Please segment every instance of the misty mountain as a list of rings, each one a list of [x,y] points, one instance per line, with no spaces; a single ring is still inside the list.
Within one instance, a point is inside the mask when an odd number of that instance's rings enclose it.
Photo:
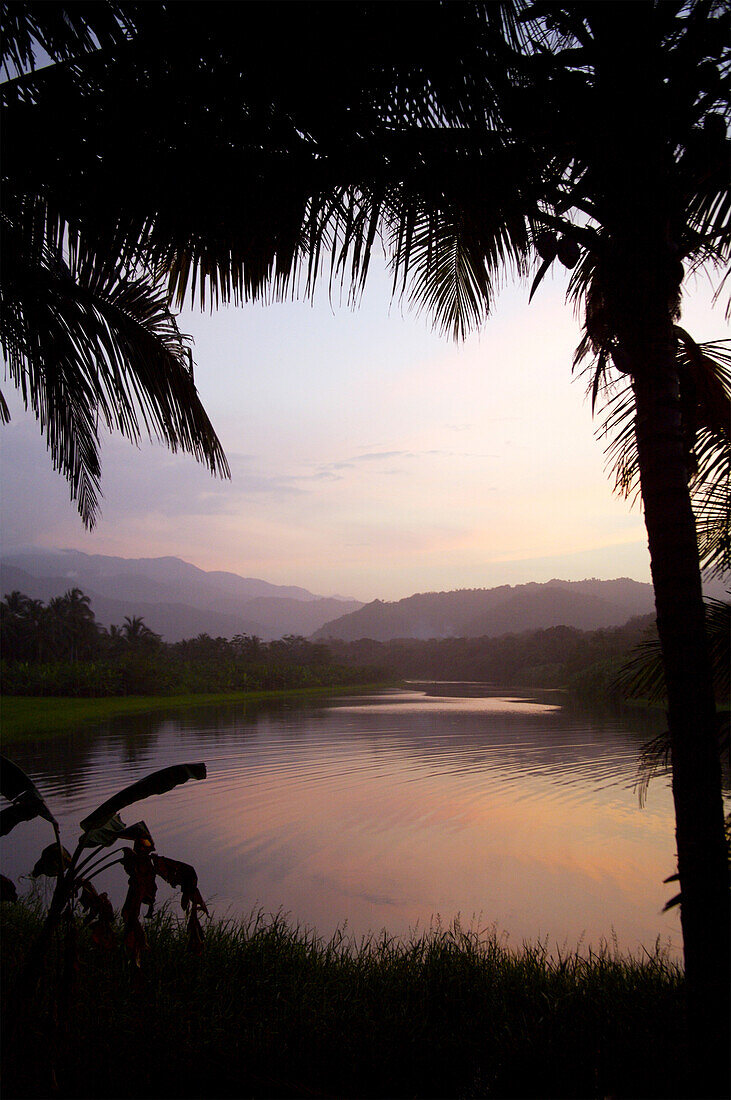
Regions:
[[[142,616],[148,626],[170,643],[202,633],[229,638],[239,633],[255,634],[267,641],[288,634],[309,635],[329,619],[363,606],[359,601],[319,596],[298,586],[279,586],[262,580],[219,571],[207,572],[175,557],[129,559],[71,551],[32,551],[7,555],[0,560],[0,591],[3,595],[16,589],[45,602],[75,586],[89,596],[94,614],[102,625],[120,624],[126,614]]]
[[[623,578],[607,581],[593,579],[578,582],[556,581],[482,589],[417,594],[390,604],[377,600],[323,625],[314,635],[319,641],[329,638],[353,641],[363,638],[384,641],[400,638],[426,639],[431,638],[495,636],[563,625],[583,630],[622,625],[631,617],[650,613],[655,609],[652,585]]]

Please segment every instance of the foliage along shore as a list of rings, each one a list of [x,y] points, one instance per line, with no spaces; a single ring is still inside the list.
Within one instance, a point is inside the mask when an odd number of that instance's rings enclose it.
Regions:
[[[6,747],[24,740],[44,739],[89,724],[128,714],[137,714],[172,709],[178,710],[210,705],[245,704],[292,698],[302,699],[324,697],[345,691],[349,694],[360,694],[383,689],[385,682],[380,681],[370,684],[350,684],[344,686],[321,686],[286,689],[206,694],[131,696],[112,696],[95,698],[61,697],[46,696],[40,697],[11,696],[2,698],[0,717],[3,743]]]
[[[126,617],[122,627],[103,628],[96,623],[88,598],[75,588],[45,605],[14,591],[0,601],[0,628],[3,658],[0,662],[0,691],[5,699],[3,722],[5,738],[15,738],[35,724],[38,733],[116,714],[199,704],[250,701],[292,693],[350,691],[363,684],[382,686],[415,679],[422,681],[456,680],[546,688],[560,688],[588,701],[619,703],[639,700],[664,705],[664,680],[653,616],[630,619],[624,626],[588,631],[562,626],[493,637],[450,637],[444,638],[313,642],[294,635],[268,642],[241,634],[231,639],[202,635],[169,645],[147,628],[140,617]],[[720,709],[729,708],[729,605],[711,601],[707,609],[707,626]],[[36,696],[49,701],[41,707],[30,701]]]
[[[231,639],[202,636],[168,644],[148,629],[140,617],[126,617],[122,626],[106,629],[97,624],[89,600],[79,589],[73,589],[45,605],[18,592],[7,593],[0,606],[3,660],[0,664],[0,689],[4,695],[101,697],[105,696],[214,694],[411,679],[445,679],[564,688],[604,697],[612,692],[612,680],[636,645],[653,634],[653,616],[631,619],[625,626],[588,631],[562,626],[498,636],[412,639],[313,642],[292,635],[266,643],[253,636],[239,635]]]
[[[15,982],[40,925],[40,913],[27,904],[2,905],[3,1019],[14,1022],[12,1042],[6,1027],[3,1054],[4,1094],[9,1097],[288,1097],[311,1096],[372,1097],[679,1097],[693,1094],[692,1079],[687,1075],[682,971],[659,952],[632,959],[610,951],[566,951],[553,957],[541,943],[511,950],[494,934],[440,926],[401,942],[383,933],[357,943],[340,933],[328,942],[289,924],[281,914],[207,923],[202,955],[189,954],[184,926],[168,909],[146,921],[149,946],[137,971],[119,946],[104,949],[94,944],[87,928],[76,927],[78,961],[70,988],[58,984],[63,952],[60,931],[37,995],[19,1003]]]

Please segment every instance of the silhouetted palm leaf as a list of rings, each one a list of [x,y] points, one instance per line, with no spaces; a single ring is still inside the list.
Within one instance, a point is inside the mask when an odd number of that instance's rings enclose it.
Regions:
[[[626,698],[642,698],[654,703],[666,702],[666,691],[660,646],[658,638],[651,638],[639,645],[634,654],[625,664],[616,676],[615,685]],[[709,598],[706,602],[706,633],[717,700],[721,706],[728,706],[731,687],[731,603]]]
[[[682,329],[678,327],[678,360],[688,469],[697,528],[701,564],[710,576],[731,572],[731,342],[723,340],[698,344]],[[603,422],[597,435],[610,440],[606,448],[608,468],[613,476],[616,491],[629,498],[638,498],[640,490],[640,471],[634,427],[635,402],[631,382],[619,383],[607,381],[606,365],[597,359],[589,368],[593,406],[603,405]]]
[[[229,475],[225,456],[195,390],[190,355],[162,293],[143,279],[127,277],[113,256],[95,265],[51,248],[42,221],[40,230],[30,222],[33,211],[21,204],[15,221],[6,213],[2,223],[3,277],[0,289],[0,341],[10,378],[17,386],[26,407],[35,414],[46,437],[54,467],[67,477],[84,523],[93,527],[98,508],[100,469],[98,422],[137,442],[142,428],[166,443],[174,451],[180,447],[208,465],[212,472]]]
[[[125,5],[111,2],[100,3],[95,0],[76,0],[71,4],[35,2],[4,2],[0,4],[0,24],[2,28],[2,62],[10,75],[35,68],[37,45],[50,57],[64,60],[95,52],[103,48],[124,42],[130,25]]]
[[[708,598],[706,602],[706,632],[716,698],[721,711],[719,715],[719,751],[728,763],[731,746],[729,735],[729,713],[722,708],[728,708],[731,698],[731,603]],[[668,703],[661,649],[658,638],[651,638],[639,645],[632,656],[618,672],[614,685],[625,697],[641,699],[660,705]],[[654,776],[666,770],[670,763],[670,740],[668,731],[664,731],[644,745],[639,759],[636,785],[641,806],[645,803],[650,782]]]

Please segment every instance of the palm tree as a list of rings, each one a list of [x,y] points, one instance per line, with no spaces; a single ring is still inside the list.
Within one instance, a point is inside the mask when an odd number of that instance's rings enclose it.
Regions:
[[[14,660],[23,659],[27,652],[28,647],[27,626],[28,621],[29,597],[17,590],[5,594],[5,598],[0,603],[0,644],[5,660]]]
[[[122,48],[102,47],[87,66],[62,67],[8,97],[6,152],[15,193],[34,195],[58,238],[68,231],[86,262],[112,251],[168,280],[169,300],[237,301],[297,289],[312,290],[322,267],[359,293],[374,246],[383,244],[391,261],[395,288],[457,338],[484,322],[505,269],[540,279],[554,261],[572,270],[570,293],[584,311],[584,345],[601,375],[622,374],[631,386],[634,431],[668,696],[686,968],[695,1054],[716,1090],[724,1076],[728,1013],[729,901],[716,723],[704,615],[677,351],[681,291],[686,273],[727,264],[731,237],[726,128],[728,88],[724,81],[729,17],[722,0],[538,3],[502,0],[492,3],[427,4],[348,5],[176,5],[119,5],[132,27]],[[240,47],[262,30],[278,45],[277,55]],[[336,43],[320,72],[310,62],[324,36]],[[248,35],[232,33],[231,21],[244,18]]]
[[[75,587],[66,592],[62,598],[64,607],[63,615],[70,644],[71,657],[72,663],[79,657],[87,654],[98,640],[98,629],[92,609],[90,597],[86,596],[79,588]]]
[[[207,464],[213,474],[230,476],[224,453],[195,390],[190,342],[178,330],[163,289],[144,271],[137,270],[113,240],[89,256],[77,229],[54,215],[53,205],[46,202],[41,179],[12,169],[4,172],[0,227],[3,261],[0,289],[0,343],[8,374],[44,431],[54,468],[66,477],[84,524],[93,528],[98,514],[101,476],[99,422],[137,442],[143,430],[165,442],[171,450],[183,449]],[[33,39],[40,43],[59,64],[64,78],[73,79],[69,65],[76,58],[113,46],[120,49],[125,40],[125,17],[116,4],[86,7],[2,3],[3,65],[10,71],[33,67]],[[2,86],[3,104],[11,145],[13,127],[34,104],[34,83],[17,74]],[[0,394],[0,424],[9,420],[8,406]]]
[[[160,640],[160,636],[151,630],[144,621],[143,617],[139,616],[125,616],[121,631],[122,635],[129,646],[136,649],[156,645]]]
[[[0,636],[3,656],[8,660],[30,660],[41,661],[46,657],[53,641],[52,615],[40,599],[33,599],[16,590],[7,594],[0,604]]]
[[[75,662],[83,649],[88,651],[90,638],[97,638],[97,630],[89,599],[78,588],[67,591],[64,595],[53,597],[45,610],[49,640],[53,654],[57,659]]]

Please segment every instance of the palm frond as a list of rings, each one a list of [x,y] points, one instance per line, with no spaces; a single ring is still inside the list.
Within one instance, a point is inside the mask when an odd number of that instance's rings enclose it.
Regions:
[[[681,400],[692,501],[696,520],[701,566],[711,577],[731,573],[731,343],[725,340],[696,343],[686,331],[676,326],[678,341],[677,357],[681,387]],[[634,395],[630,381],[609,378],[605,359],[600,355],[594,357],[588,368],[593,405],[603,401],[603,420],[596,436],[608,441],[605,450],[607,467],[614,479],[614,489],[625,498],[637,499],[640,491],[640,470],[634,430]],[[577,360],[590,353],[590,341],[586,337],[577,352]]]
[[[409,280],[407,295],[409,300],[429,313],[437,327],[460,339],[483,321],[492,299],[494,270],[476,239],[470,236],[468,228],[460,215],[440,217],[424,212],[415,219],[416,224],[410,234],[408,259],[404,258]],[[399,271],[395,263],[394,276]]]
[[[666,704],[667,700],[663,667],[659,640],[654,636],[636,647],[633,655],[620,670],[615,679],[614,686],[624,697],[642,699],[658,705]],[[707,598],[705,609],[706,634],[717,705],[721,708],[727,708],[731,699],[731,603]],[[667,770],[670,762],[670,740],[668,731],[664,731],[643,746],[638,765],[636,787],[641,806],[645,803],[650,782],[654,776]],[[728,712],[719,714],[719,753],[728,765],[731,748]]]
[[[0,47],[0,61],[8,74],[32,71],[36,68],[36,51],[38,46],[54,61],[63,61],[122,43],[130,31],[129,5],[97,0],[76,0],[72,3],[7,2],[0,3],[0,21],[3,31]]]
[[[164,441],[172,450],[183,449],[207,465],[212,472],[228,477],[228,467],[221,446],[196,393],[189,351],[167,306],[165,291],[144,280],[127,276],[116,264],[71,263],[6,217],[2,220],[3,254],[3,279],[0,291],[0,342],[11,381],[17,386],[25,406],[34,413],[45,436],[54,467],[66,477],[84,524],[94,526],[100,494],[99,421],[137,442],[142,430]]]
[[[666,699],[666,689],[659,638],[652,637],[641,643],[635,649],[633,655],[621,668],[614,681],[614,685],[624,697],[645,699],[653,703],[664,703]],[[731,687],[731,602],[707,598],[705,605],[706,634],[716,697],[719,705],[728,706]]]

